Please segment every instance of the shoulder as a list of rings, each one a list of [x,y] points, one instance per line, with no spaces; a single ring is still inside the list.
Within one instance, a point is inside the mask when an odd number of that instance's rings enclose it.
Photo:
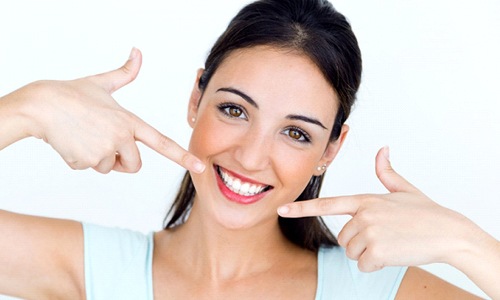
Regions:
[[[87,299],[150,299],[149,295],[152,291],[152,272],[153,234],[145,234],[127,229],[113,228],[85,223],[83,224],[84,238],[85,283],[87,294]]]
[[[357,267],[357,262],[349,259],[345,254],[345,250],[341,247],[334,247],[332,248],[320,248],[318,255],[318,290],[322,295],[323,299],[339,298],[340,299],[394,299],[407,268],[405,267],[387,267],[377,272],[365,273],[360,271]]]

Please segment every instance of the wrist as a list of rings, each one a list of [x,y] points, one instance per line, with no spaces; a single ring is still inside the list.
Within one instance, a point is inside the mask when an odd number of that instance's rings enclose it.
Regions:
[[[455,244],[454,251],[450,251],[448,258],[444,262],[453,266],[463,272],[467,273],[466,271],[474,265],[486,263],[491,255],[497,255],[500,248],[499,242],[470,220],[467,218],[462,216],[462,224],[456,229],[461,228],[461,230],[457,230],[456,240],[453,243]]]
[[[26,137],[31,136],[41,139],[43,136],[43,122],[40,117],[44,114],[44,104],[40,104],[47,96],[50,91],[48,87],[48,81],[36,81],[27,85],[20,90],[21,94],[18,100],[17,114],[21,123],[21,127]]]
[[[34,120],[30,117],[29,110],[29,103],[34,89],[36,89],[36,85],[32,86],[34,84],[30,84],[0,98],[1,99],[0,104],[0,149],[1,149],[19,140],[33,135],[36,130],[36,126]]]
[[[477,285],[484,292],[493,299],[500,299],[500,291],[498,288],[498,273],[500,269],[500,242],[477,226],[476,225],[475,234],[469,237],[468,241],[461,244],[465,247],[448,263],[463,273]]]

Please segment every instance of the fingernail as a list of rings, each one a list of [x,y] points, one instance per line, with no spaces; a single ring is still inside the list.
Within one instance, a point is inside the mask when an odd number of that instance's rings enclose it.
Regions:
[[[193,166],[193,170],[197,173],[202,173],[205,169],[205,165],[202,163],[198,161],[196,162],[195,162]]]
[[[390,161],[390,151],[389,146],[384,146],[384,150],[383,153],[385,158],[389,161]]]
[[[138,48],[134,47],[133,47],[131,51],[129,56],[129,60],[131,60],[135,58],[136,56],[137,51],[135,50]]]
[[[277,211],[279,215],[285,215],[289,213],[290,209],[288,206],[283,206],[279,207]]]

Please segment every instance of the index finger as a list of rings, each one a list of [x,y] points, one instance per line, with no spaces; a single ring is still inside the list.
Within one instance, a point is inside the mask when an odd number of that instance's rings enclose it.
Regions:
[[[202,173],[205,169],[205,165],[202,161],[169,138],[161,133],[157,130],[144,122],[142,122],[136,127],[135,134],[135,138],[150,148],[162,155],[177,163],[188,170],[198,173]]]
[[[290,203],[278,208],[278,214],[283,217],[291,218],[332,215],[355,215],[358,210],[362,200],[363,195],[356,195],[354,196],[345,196],[325,198],[320,198],[309,200]]]

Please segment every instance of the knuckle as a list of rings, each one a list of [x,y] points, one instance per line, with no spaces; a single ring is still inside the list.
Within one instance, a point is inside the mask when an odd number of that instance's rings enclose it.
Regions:
[[[347,249],[348,245],[348,241],[346,237],[345,236],[342,231],[338,234],[337,238],[337,242],[338,240],[339,245]]]
[[[71,169],[76,170],[83,170],[89,167],[88,166],[88,165],[83,162],[84,161],[78,160],[74,160],[69,162],[68,161],[68,166],[69,165]]]
[[[297,210],[299,214],[300,212],[301,214],[307,212],[307,208],[306,204],[302,202],[298,202]]]
[[[358,260],[358,267],[361,272],[366,272],[364,273],[372,272],[374,269],[374,264],[371,258],[368,253],[364,253],[362,257]]]
[[[133,114],[120,106],[118,107],[121,109],[117,110],[118,115],[120,118],[125,123],[123,127],[127,128],[127,125],[136,123],[138,121],[138,117]]]
[[[359,258],[354,251],[352,246],[350,245],[349,244],[346,248],[345,252],[347,257],[353,260],[358,260]]]
[[[114,134],[117,140],[120,141],[129,140],[131,136],[131,133],[126,126],[126,123],[125,126],[120,126],[119,129],[116,130]]]
[[[373,226],[368,226],[364,231],[364,235],[366,239],[366,240],[370,241],[374,241],[377,239],[378,235],[377,229]]]
[[[364,257],[358,260],[358,268],[361,272],[365,272],[365,273],[370,271],[369,264]]]
[[[183,153],[181,158],[181,162],[183,165],[187,165],[189,163],[191,156],[190,157],[189,153]]]
[[[364,195],[360,195],[360,199],[361,199],[362,206],[366,206],[368,204],[373,201],[373,196],[370,194],[362,194]]]
[[[136,164],[131,170],[131,173],[136,173],[141,169],[142,165],[142,161],[140,159]]]
[[[78,161],[67,161],[68,166],[72,169],[74,170],[78,170],[79,169],[78,166]]]
[[[344,238],[345,239],[339,239],[338,241],[339,245],[345,248],[346,250],[349,246],[350,240],[348,240]]]
[[[86,168],[84,162],[84,161],[81,156],[81,155],[78,154],[77,151],[73,151],[63,156],[64,161],[65,161],[70,168],[74,170],[81,170]]]
[[[136,75],[130,67],[126,64],[125,65],[120,68],[120,69],[125,76],[127,80],[131,80],[130,81],[136,78],[137,75]]]
[[[111,169],[107,168],[102,168],[104,167],[95,166],[97,167],[93,167],[94,170],[102,174],[106,174],[110,173]]]
[[[125,170],[128,173],[136,173],[141,169],[142,165],[142,161],[140,159],[139,161],[133,164],[128,166]]]
[[[321,200],[317,202],[317,207],[319,211],[326,212],[330,211],[333,205],[333,200],[329,199],[321,199]]]
[[[372,265],[382,265],[383,260],[384,256],[384,249],[379,244],[375,243],[370,243],[369,247],[367,247],[366,254],[366,259],[370,261]]]
[[[101,146],[101,148],[99,152],[103,154],[96,153],[92,155],[90,160],[93,161],[97,160],[100,161],[104,158],[112,155],[114,156],[116,152],[116,148],[113,142],[109,141],[105,141]]]
[[[158,145],[161,149],[168,150],[170,147],[171,149],[172,144],[171,140],[167,137],[162,135],[159,135],[158,141]],[[183,162],[187,160],[188,158],[187,154],[184,154],[181,159]]]
[[[300,215],[301,214],[304,212],[304,204],[300,201],[296,201],[292,203],[294,204],[289,206],[291,208],[292,212],[292,213]]]
[[[356,215],[356,219],[360,224],[364,224],[365,226],[368,224],[370,224],[372,217],[370,212],[366,210],[360,210]]]
[[[382,177],[394,174],[395,172],[393,168],[389,165],[381,168],[376,168],[376,174],[379,178]]]
[[[88,165],[86,166],[94,168],[96,167],[100,164],[101,160],[101,159],[96,156],[92,156],[88,158],[87,159],[85,165]]]

